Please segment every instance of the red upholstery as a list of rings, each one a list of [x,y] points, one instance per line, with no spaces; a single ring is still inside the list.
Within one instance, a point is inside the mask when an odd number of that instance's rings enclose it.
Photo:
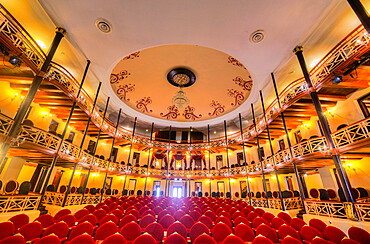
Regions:
[[[239,211],[234,212],[233,216],[232,214],[232,219],[234,220],[238,217],[245,217],[245,216],[242,212],[238,210]]]
[[[58,222],[50,226],[44,231],[42,235],[43,237],[47,236],[51,234],[55,234],[59,239],[63,239],[64,238],[68,235],[69,229],[68,225],[66,223],[62,222]]]
[[[19,235],[15,235],[13,236],[9,236],[1,240],[0,239],[0,244],[26,244],[26,242],[23,236]]]
[[[262,236],[258,236],[253,240],[252,244],[274,244],[271,240],[261,235]]]
[[[77,221],[81,219],[83,217],[89,214],[90,213],[89,210],[88,210],[84,208],[79,210],[74,214],[74,216]]]
[[[130,222],[123,226],[120,232],[127,241],[133,241],[141,234],[141,230],[140,226],[136,223],[134,222]]]
[[[107,222],[111,221],[116,224],[118,224],[118,220],[116,216],[113,214],[108,214],[99,221],[99,225],[101,225]]]
[[[333,244],[333,242],[331,242],[319,237],[314,237],[316,238],[312,239],[311,244]]]
[[[117,208],[118,206],[118,204],[114,202],[109,204],[108,205],[108,206],[111,211]]]
[[[88,234],[84,234],[84,233],[74,237],[68,244],[94,244],[95,242],[93,238]]]
[[[208,210],[208,211],[205,212],[204,215],[209,217],[209,219],[210,217],[212,221],[215,221],[217,216],[216,215],[213,211]]]
[[[272,242],[277,243],[278,243],[278,237],[276,231],[271,228],[270,226],[263,224],[256,229],[256,236],[261,235],[271,240]]]
[[[187,230],[186,228],[181,222],[177,221],[175,222],[168,227],[167,232],[167,236],[168,236],[176,232],[177,233],[184,237],[186,240],[187,236]]]
[[[9,236],[13,235],[15,231],[15,227],[13,223],[9,221],[5,222],[0,223],[0,240],[1,240],[8,237]]]
[[[151,215],[147,215],[143,217],[142,217],[140,221],[140,223],[139,223],[141,228],[145,228],[150,224],[156,221],[155,217],[154,217]]]
[[[263,220],[264,218],[269,224],[274,217],[275,217],[272,213],[266,212],[262,215]]]
[[[194,244],[216,244],[217,242],[210,236],[206,234],[202,234],[197,237],[193,243]]]
[[[74,228],[72,229],[69,235],[67,240],[69,240],[69,241],[76,237],[85,233],[86,233],[91,236],[93,235],[94,229],[93,225],[91,223],[87,222],[84,222],[79,224]]]
[[[168,214],[164,216],[159,220],[159,222],[162,226],[163,228],[167,229],[171,224],[175,222],[175,219],[170,215]]]
[[[281,244],[301,244],[303,243],[299,240],[293,237],[287,236],[289,237],[285,237],[281,242]]]
[[[193,225],[195,222],[193,218],[189,215],[183,215],[185,216],[181,217],[179,221],[184,224],[187,229],[190,229]]]
[[[187,243],[186,239],[182,236],[178,234],[174,233],[175,234],[172,234],[166,238],[166,240],[162,243],[165,244],[187,244]]]
[[[309,221],[309,226],[313,227],[314,228],[320,232],[321,233],[323,233],[327,225],[321,220],[319,219],[314,218]]]
[[[308,241],[309,242],[314,238],[317,236],[320,237],[322,237],[321,233],[316,229],[310,226],[303,226],[300,232],[301,237],[304,241]]]
[[[167,210],[163,210],[158,214],[157,219],[160,220],[161,220],[163,216],[167,215],[171,215],[171,213]]]
[[[237,210],[238,212],[238,209],[234,207],[233,207],[229,209],[228,213],[231,215],[234,215],[232,214],[236,212]]]
[[[134,240],[133,243],[134,244],[157,244],[156,240],[149,234],[147,233],[143,233],[145,234],[141,235]]]
[[[357,227],[351,227],[350,229],[349,227],[348,233],[349,237],[354,240],[358,241],[359,243],[364,244],[370,243],[370,233],[365,230],[361,228]]]
[[[123,216],[123,212],[119,209],[115,209],[111,211],[110,214],[112,214],[116,216],[117,220],[120,220]]]
[[[244,244],[244,241],[239,237],[232,234],[230,234],[230,235],[226,237],[222,243],[225,244]]]
[[[254,229],[258,227],[259,225],[264,224],[269,225],[268,221],[267,221],[264,219],[260,217],[256,217],[252,222],[252,228],[254,228]]]
[[[251,222],[245,217],[241,217],[243,216],[236,218],[234,221],[234,226],[236,226],[240,224],[241,223],[243,223],[249,226],[251,226]]]
[[[174,214],[176,211],[176,209],[172,206],[169,207],[165,209],[167,210],[172,214],[170,215],[174,215]]]
[[[157,215],[162,211],[164,210],[160,207],[158,206],[156,206],[153,210],[156,214]]]
[[[107,216],[106,215],[106,211],[102,209],[98,209],[94,211],[93,214],[93,216],[94,214],[99,222],[103,217]]]
[[[126,244],[127,242],[127,241],[121,234],[117,233],[116,233],[112,235],[111,235],[103,240],[101,243],[102,244],[115,244],[119,243],[122,244]]]
[[[198,222],[194,224],[190,230],[189,235],[190,239],[192,242],[200,235],[204,233],[208,235],[210,234],[210,232],[208,228],[205,224]]]
[[[13,223],[15,228],[15,230],[17,230],[23,226],[24,225],[29,223],[29,219],[28,215],[24,214],[20,214],[16,215],[10,218],[9,221]]]
[[[198,220],[198,222],[200,222],[204,224],[210,229],[214,228],[213,227],[213,223],[211,219],[212,218],[207,217],[209,216],[202,215]]]
[[[232,230],[226,224],[222,223],[217,223],[212,230],[212,235],[214,239],[218,242],[222,242],[226,237],[232,233]]]
[[[36,218],[34,222],[36,222],[36,221],[41,223],[44,229],[45,228],[46,228],[50,226],[55,223],[54,219],[55,218],[48,214],[44,214],[46,215],[41,215],[37,218]]]
[[[281,226],[280,227],[278,230],[278,235],[281,240],[288,236],[290,236],[299,240],[301,240],[301,238],[298,232],[293,228],[292,227],[285,224]]]
[[[273,229],[277,230],[279,229],[281,225],[286,224],[286,222],[282,219],[278,217],[276,217],[272,219],[270,225]]]
[[[68,226],[69,227],[75,226],[76,220],[74,216],[70,214],[66,215],[65,215],[60,218],[57,222],[62,222],[62,221],[66,223]]]
[[[53,235],[47,235],[49,236],[45,236],[35,242],[35,244],[60,244],[61,242],[61,240],[57,237],[59,236]]]
[[[259,216],[258,214],[254,212],[250,212],[247,216],[247,218],[251,223],[253,220],[253,219]]]
[[[357,241],[351,239],[345,238],[339,243],[342,244],[361,244]]]
[[[186,213],[184,211],[180,210],[176,211],[173,215],[173,216],[175,219],[176,220],[180,220],[180,218],[184,216]]]
[[[100,226],[99,227],[96,231],[95,236],[94,235],[95,240],[103,240],[111,235],[119,231],[118,230],[117,225],[112,222],[107,222]]]
[[[340,244],[341,240],[346,237],[348,236],[342,231],[338,228],[333,226],[327,226],[324,231],[324,235],[325,239],[331,241],[335,243]]]
[[[85,216],[78,221],[78,223],[82,223],[87,221],[88,222],[92,224],[94,226],[96,226],[98,220],[97,220],[96,216],[92,214],[89,214]]]
[[[226,211],[222,211],[217,215],[220,216],[224,216],[230,219],[231,219],[231,215],[227,212]]]
[[[240,223],[240,224],[235,227],[234,226],[234,231],[235,235],[241,238],[242,240],[251,242],[252,241],[254,240],[255,236],[254,231],[247,225],[243,223]]]
[[[25,238],[26,242],[40,237],[43,231],[43,227],[41,223],[37,222],[31,222],[33,223],[29,223],[21,227],[18,232]]]
[[[140,217],[140,214],[138,210],[134,209],[131,210],[126,213],[127,215],[130,214],[134,215],[137,219],[138,218]]]
[[[292,219],[292,217],[288,214],[284,212],[279,212],[277,216],[278,217],[282,219],[288,224],[290,224],[290,223]]]
[[[156,213],[152,210],[147,210],[141,215],[143,216],[147,215],[151,215],[155,217],[156,215]]]
[[[164,236],[164,230],[162,226],[160,224],[156,223],[151,223],[145,228],[145,232],[149,233],[156,241],[161,242],[163,240]]]
[[[306,225],[307,225],[306,222],[299,218],[295,218],[297,217],[293,218],[292,219],[290,223],[290,226],[294,228],[295,230],[300,231],[303,226]]]
[[[256,212],[261,218],[265,212],[264,210],[260,208],[257,208],[253,211]]]
[[[71,210],[67,209],[62,209],[60,210],[55,214],[54,219],[56,222],[59,221],[60,218],[66,215],[71,214]]]
[[[86,205],[88,206],[83,207],[89,211],[89,213],[93,213],[95,210],[95,206],[91,205]]]
[[[133,222],[137,222],[137,218],[134,215],[130,214],[129,215],[125,215],[120,221],[119,224],[119,228],[121,228],[128,223]]]

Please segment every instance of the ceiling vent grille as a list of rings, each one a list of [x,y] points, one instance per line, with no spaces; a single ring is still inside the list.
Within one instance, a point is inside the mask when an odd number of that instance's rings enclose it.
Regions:
[[[112,32],[112,26],[107,20],[100,18],[95,21],[95,23],[96,27],[102,32],[106,34],[108,34]]]
[[[255,31],[251,34],[249,38],[250,42],[255,43],[259,43],[264,40],[265,36],[265,32],[262,30],[258,30],[256,31]]]

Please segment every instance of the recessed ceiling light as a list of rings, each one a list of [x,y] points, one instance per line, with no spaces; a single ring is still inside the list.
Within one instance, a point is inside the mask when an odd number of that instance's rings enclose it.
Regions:
[[[102,32],[106,34],[108,34],[112,32],[112,26],[106,19],[100,18],[95,21],[95,23],[96,27]]]
[[[42,49],[46,49],[47,48],[46,44],[42,41],[37,39],[36,42]]]
[[[258,43],[262,41],[265,37],[265,32],[262,30],[257,30],[255,31],[251,34],[249,38],[250,42],[254,43]]]
[[[320,59],[314,59],[310,64],[309,66],[311,69],[317,65],[320,61]]]

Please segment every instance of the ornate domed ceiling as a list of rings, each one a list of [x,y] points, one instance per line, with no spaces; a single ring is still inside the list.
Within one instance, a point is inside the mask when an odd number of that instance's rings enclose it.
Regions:
[[[209,48],[193,45],[164,45],[150,48],[135,52],[125,57],[117,63],[110,75],[110,81],[111,87],[116,95],[125,105],[138,112],[160,119],[182,122],[201,121],[215,118],[226,114],[234,110],[247,100],[252,89],[253,83],[250,73],[239,61],[225,53]]]

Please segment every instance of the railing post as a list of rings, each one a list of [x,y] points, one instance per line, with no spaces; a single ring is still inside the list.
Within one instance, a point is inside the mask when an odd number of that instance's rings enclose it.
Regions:
[[[229,189],[230,195],[230,199],[232,199],[232,194],[230,178],[230,168],[228,152],[228,142],[227,131],[227,127],[226,120],[224,120],[224,131],[225,139],[226,153],[228,172]]]
[[[207,130],[208,145],[208,149],[209,163],[209,192],[210,190],[209,194],[210,198],[212,193],[211,188],[212,190],[211,185],[211,177],[212,179],[211,170],[211,158],[210,141],[210,127],[208,123]]]
[[[245,147],[244,143],[243,132],[242,120],[241,113],[239,113],[239,122],[241,137],[242,146],[243,150],[243,157],[244,159],[245,169],[247,177],[247,184],[248,196],[250,204],[251,206],[251,200],[250,189],[249,180],[248,169],[246,159]]]
[[[129,153],[128,157],[127,168],[129,167],[128,165],[130,162],[131,154],[133,143],[134,138],[135,134],[137,119],[137,117],[135,117],[134,122],[132,135],[130,147]],[[123,188],[123,192],[125,189],[125,188],[127,177],[128,172],[126,172],[126,175]],[[127,192],[128,194],[126,195],[129,195],[129,192]]]
[[[273,83],[275,93],[281,116],[284,128],[285,133],[287,138],[288,145],[291,156],[291,162],[293,166],[294,172],[297,179],[298,184],[301,198],[304,211],[306,209],[305,206],[304,200],[305,198],[301,180],[299,176],[298,170],[294,160],[294,154],[293,156],[292,146],[289,135],[285,119],[284,113],[282,109],[278,92],[274,75],[272,72],[271,75]]]
[[[251,107],[253,118],[253,123],[255,128],[257,144],[258,152],[258,158],[260,162],[261,171],[263,178],[263,185],[266,196],[267,207],[269,208],[269,204],[268,200],[267,189],[265,177],[264,173],[263,164],[262,156],[260,152],[260,146],[258,132],[256,123],[255,119],[254,108],[252,103],[251,102]]]
[[[146,188],[148,175],[150,160],[150,155],[152,147],[152,137],[154,129],[154,122],[152,122],[150,137],[150,144],[148,156],[147,166],[147,170],[145,179],[144,192],[144,196],[146,196]]]
[[[296,55],[303,73],[306,82],[309,90],[311,98],[315,107],[316,112],[325,137],[331,154],[332,154],[332,158],[338,174],[347,202],[354,202],[354,200],[351,191],[351,186],[347,175],[345,171],[342,167],[341,161],[340,160],[340,156],[334,144],[331,134],[330,128],[327,119],[324,114],[322,108],[318,95],[315,89],[312,84],[307,68],[303,54],[303,48],[300,46],[296,46],[293,51]]]
[[[70,191],[71,185],[73,181],[73,179],[78,162],[78,160],[74,165],[68,186],[63,200],[62,207],[64,207]],[[77,98],[76,100],[73,104],[75,105],[73,106],[72,107],[74,111],[74,106],[75,106],[79,98],[80,93],[88,71],[91,62],[89,61],[91,60],[87,60],[87,64],[85,68],[85,69],[81,83],[80,88],[77,94]],[[78,153],[81,153],[81,148],[80,146],[80,152]],[[79,161],[79,157],[77,157],[77,161],[78,159]]]
[[[170,125],[169,136],[169,141],[167,153],[167,172],[166,177],[165,194],[164,193],[165,197],[168,195],[169,195],[168,176],[169,178],[169,166],[170,162],[169,153],[171,146],[171,136],[172,128]]]
[[[11,139],[16,138],[18,135],[21,127],[21,123],[22,123],[26,115],[28,110],[31,105],[38,90],[43,80],[47,75],[48,70],[52,59],[60,43],[66,32],[63,28],[57,27],[55,36],[53,40],[47,56],[38,74],[34,78],[28,91],[27,95],[21,105],[18,109],[14,118],[14,121],[12,125],[6,138],[5,139],[1,148],[0,165],[2,164],[5,158],[7,153],[11,146]],[[40,202],[42,202],[42,197]]]
[[[360,0],[347,0],[352,9],[355,13],[362,24],[368,33],[370,34],[370,18],[365,8],[362,4]]]
[[[276,177],[279,193],[282,209],[284,211],[286,210],[285,203],[283,198],[279,180],[278,175],[276,164],[274,156],[274,152],[270,133],[268,123],[266,116],[265,108],[264,103],[262,92],[260,89],[260,97],[263,111],[264,119],[266,125],[267,135],[268,133],[269,145],[270,147],[272,160],[274,165],[274,169]]]

